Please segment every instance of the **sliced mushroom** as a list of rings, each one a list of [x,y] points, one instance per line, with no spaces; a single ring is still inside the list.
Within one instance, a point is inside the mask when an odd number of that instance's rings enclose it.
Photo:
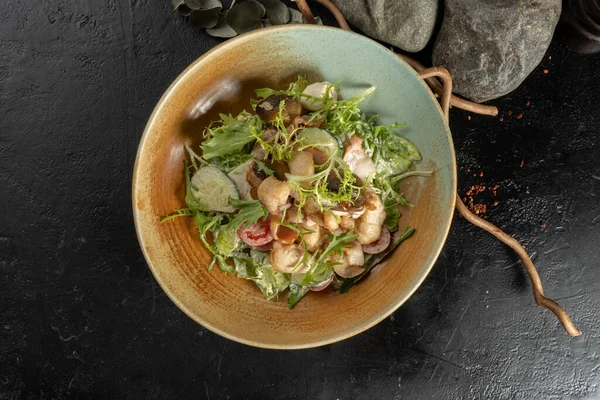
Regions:
[[[301,261],[304,255],[304,249],[296,244],[283,244],[279,242],[275,242],[270,253],[270,260],[273,270],[285,273],[307,273],[310,267]]]
[[[321,291],[323,290],[331,284],[334,278],[334,277],[333,273],[329,278],[318,284],[310,287],[310,290],[313,291]]]
[[[362,250],[362,247],[358,241],[352,241],[348,247],[344,249],[343,256],[337,260],[340,263],[334,266],[334,270],[339,277],[348,278],[352,278],[357,276],[364,272],[363,266],[365,262],[364,254]]]
[[[304,228],[314,232],[308,233],[304,235],[304,242],[309,252],[313,252],[317,251],[321,246],[323,242],[326,237],[324,229],[315,222],[312,217],[307,217],[301,224]]]
[[[246,179],[250,186],[254,188],[258,188],[262,182],[266,179],[267,175],[262,172],[259,168],[257,163],[251,160],[247,167],[246,172]]]
[[[256,107],[256,113],[262,120],[268,123],[272,123],[277,117],[280,111],[280,106],[283,101],[284,107],[282,111],[283,122],[286,126],[291,124],[294,120],[294,119],[302,114],[302,105],[300,100],[284,95],[274,94],[259,102]]]

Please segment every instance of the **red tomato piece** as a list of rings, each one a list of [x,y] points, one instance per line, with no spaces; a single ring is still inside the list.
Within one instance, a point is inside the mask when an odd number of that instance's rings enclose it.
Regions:
[[[259,246],[263,246],[272,241],[273,239],[270,228],[270,222],[263,220],[257,222],[246,227],[244,223],[239,229],[238,227],[237,234],[242,241],[251,246],[255,247]]]

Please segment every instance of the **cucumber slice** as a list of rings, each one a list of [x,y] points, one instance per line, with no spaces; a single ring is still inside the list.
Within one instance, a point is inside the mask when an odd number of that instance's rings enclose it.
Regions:
[[[203,211],[216,211],[233,213],[235,209],[228,205],[229,198],[239,199],[239,194],[233,182],[226,174],[216,167],[208,165],[201,168],[194,174],[191,180],[192,187],[191,192],[198,202],[199,208]]]
[[[250,184],[246,181],[246,171],[249,164],[252,160],[248,160],[248,161],[244,163],[239,165],[229,172],[228,176],[234,183],[240,195],[243,200],[252,200],[251,193],[251,188]]]
[[[336,156],[341,158],[341,146],[339,141],[332,134],[325,130],[313,127],[311,128],[303,129],[298,135],[298,139],[302,139],[302,145],[306,145],[317,148],[325,153],[329,157]]]

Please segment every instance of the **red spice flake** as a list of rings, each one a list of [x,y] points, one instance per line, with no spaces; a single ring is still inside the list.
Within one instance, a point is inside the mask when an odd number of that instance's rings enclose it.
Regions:
[[[524,160],[521,160],[520,165],[520,167],[523,167],[524,165]]]
[[[525,193],[527,194],[531,194],[530,193],[529,189],[526,189]]]
[[[493,191],[492,192],[493,196],[496,196],[497,194],[497,190],[499,186],[500,185],[495,184],[497,185],[495,185],[489,189]]]
[[[510,109],[508,112],[508,116],[511,116],[512,115],[512,111]]]
[[[517,119],[521,119],[523,116],[523,114],[521,113],[516,116]]]
[[[529,106],[531,103],[529,100],[526,102],[526,106]]]
[[[471,171],[469,167],[468,169],[467,167],[466,172],[470,172]]]
[[[549,69],[544,69],[543,72],[544,74],[548,74],[549,73]]]
[[[481,185],[473,185],[475,186],[471,186],[471,188],[466,192],[466,196],[472,196],[482,192],[485,191],[486,187]]]
[[[498,206],[499,202],[498,201],[494,201],[493,204],[494,207]]]
[[[487,206],[484,204],[470,204],[469,206],[469,210],[475,214],[480,216],[484,216],[486,214],[487,210]]]
[[[470,121],[471,120],[471,116],[468,116],[468,120]]]
[[[478,175],[475,173],[474,172],[473,177],[476,177]]]
[[[505,120],[501,117],[500,120],[501,121]]]
[[[542,223],[541,226],[542,228],[546,228],[548,226],[544,223]]]
[[[484,176],[484,173],[482,172],[480,172],[479,176],[482,177]]]

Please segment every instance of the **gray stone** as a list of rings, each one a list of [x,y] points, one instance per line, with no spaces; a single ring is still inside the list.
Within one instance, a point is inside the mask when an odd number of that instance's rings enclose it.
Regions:
[[[346,19],[367,35],[398,47],[409,52],[417,52],[423,49],[430,40],[435,25],[438,9],[438,0],[332,0],[340,10]]]
[[[561,0],[446,0],[444,18],[441,29],[434,46],[433,55],[433,65],[446,67],[453,76],[454,92],[475,101],[480,102],[496,98],[506,94],[518,87],[521,83],[541,61],[549,45],[561,11]]]

